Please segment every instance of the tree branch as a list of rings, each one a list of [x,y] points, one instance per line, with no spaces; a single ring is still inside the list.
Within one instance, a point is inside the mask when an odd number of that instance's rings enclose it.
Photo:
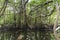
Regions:
[[[33,8],[31,10],[29,13],[30,16],[31,12],[33,12],[39,8],[40,8],[48,4],[54,2],[52,1],[48,1],[42,4],[40,4]]]
[[[29,0],[27,0],[24,5],[26,5],[27,4]]]
[[[0,13],[1,11],[0,17],[3,16],[8,3],[8,0],[5,0],[5,1],[2,8],[1,7]]]

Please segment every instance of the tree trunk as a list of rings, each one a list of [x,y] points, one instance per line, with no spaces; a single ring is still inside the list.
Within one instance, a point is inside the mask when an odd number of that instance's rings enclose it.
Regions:
[[[56,28],[58,25],[58,21],[60,13],[59,10],[59,6],[57,2],[56,7],[57,12],[56,19],[54,24],[54,28],[53,29],[56,40],[60,40],[56,32]]]

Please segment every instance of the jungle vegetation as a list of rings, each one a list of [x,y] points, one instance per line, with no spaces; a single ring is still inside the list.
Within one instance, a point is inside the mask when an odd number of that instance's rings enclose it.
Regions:
[[[57,27],[60,26],[60,15],[59,17],[60,13],[60,0],[0,0],[0,40],[59,40],[60,38],[59,39],[60,35],[59,36],[60,32],[59,34],[60,31],[57,31],[56,30]]]

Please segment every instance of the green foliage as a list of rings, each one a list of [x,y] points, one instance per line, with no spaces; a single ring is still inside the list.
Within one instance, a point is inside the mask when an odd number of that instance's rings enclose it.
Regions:
[[[55,18],[56,17],[56,9],[54,7],[56,7],[54,6],[57,1],[60,4],[60,0],[58,0],[56,1],[56,0],[54,0],[54,2],[51,3],[48,3],[46,5],[43,5],[47,0],[31,0],[32,1],[27,3],[27,7],[26,7],[26,15],[27,15],[27,19],[26,20],[27,20],[27,24],[31,25],[31,26],[39,25],[40,26],[40,24],[49,24],[50,25],[50,24],[54,24]],[[6,23],[8,24],[8,23],[11,24],[13,22],[16,21],[17,24],[18,22],[21,21],[22,26],[25,23],[25,15],[24,15],[25,13],[23,15],[23,12],[19,14],[19,12],[21,12],[21,10],[19,9],[22,6],[20,5],[20,0],[17,0],[15,3],[14,0],[9,0],[9,2],[3,15],[0,17],[0,24],[5,24]],[[0,0],[0,8],[2,8],[3,7],[3,4],[5,0]],[[47,15],[49,15],[54,8],[54,10],[53,12],[52,15],[48,16]],[[32,32],[32,34],[31,35],[32,37],[36,35]],[[54,37],[52,36],[52,40],[54,40]],[[32,11],[31,13],[30,12],[31,10],[34,10],[34,11]],[[13,9],[11,11],[11,6]],[[16,9],[17,11],[20,11],[16,13]],[[16,20],[14,20],[14,17],[16,18]],[[37,9],[35,10],[35,6]],[[21,9],[23,10],[24,8]],[[9,7],[10,7],[10,10]],[[10,35],[7,35],[10,36]],[[53,3],[55,3],[53,4]],[[1,14],[1,12],[0,13]],[[18,21],[18,20],[20,20]],[[30,35],[29,33],[28,33]],[[37,5],[38,5],[38,6]],[[43,5],[43,6],[42,5]],[[37,7],[36,6],[37,6]],[[39,8],[38,7],[39,7]],[[1,10],[1,9],[0,9]],[[14,10],[13,10],[14,9]],[[60,21],[59,22],[60,22]],[[34,34],[34,35],[33,34]]]

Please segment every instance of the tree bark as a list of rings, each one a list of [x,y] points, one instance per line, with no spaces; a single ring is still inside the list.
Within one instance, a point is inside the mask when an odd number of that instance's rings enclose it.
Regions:
[[[53,30],[56,40],[60,40],[56,32],[56,28],[58,25],[58,21],[60,13],[59,12],[59,6],[57,2],[56,7],[57,12],[56,19],[54,25]]]

